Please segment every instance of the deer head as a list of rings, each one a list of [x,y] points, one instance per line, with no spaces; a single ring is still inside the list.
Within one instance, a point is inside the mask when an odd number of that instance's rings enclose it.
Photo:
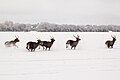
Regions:
[[[111,37],[112,37],[114,42],[116,41],[116,36],[112,36],[112,34]]]
[[[79,38],[79,35],[77,35],[77,38],[74,34],[73,36],[76,38],[76,41],[82,40]]]
[[[18,42],[19,42],[19,38],[18,40],[19,36],[15,36],[15,40],[13,41]]]
[[[50,38],[51,42],[54,42],[55,41],[54,37],[49,36],[51,37]]]

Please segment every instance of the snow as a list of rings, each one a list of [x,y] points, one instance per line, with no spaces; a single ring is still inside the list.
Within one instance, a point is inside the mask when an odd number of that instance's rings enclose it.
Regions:
[[[109,32],[104,32],[106,33],[100,32],[84,32],[80,33],[76,32],[61,32],[63,33],[55,32],[6,32],[0,32],[1,37],[0,40],[0,80],[120,80],[120,33],[118,32],[112,32],[112,35],[116,35],[117,40],[114,45],[114,49],[108,49],[105,44],[106,39],[107,40],[112,40],[111,35]],[[51,51],[45,51],[41,49],[36,49],[36,51],[34,52],[30,52],[25,48],[28,41],[36,41],[38,38],[42,40],[50,40],[50,36],[54,37],[56,41],[54,43],[51,49]],[[72,36],[75,35],[80,35],[81,40],[75,50],[67,49],[65,48],[65,44],[68,39],[72,39],[74,40],[76,39]],[[15,38],[15,34],[19,36],[20,42],[18,43],[17,44],[19,48],[13,47],[7,48],[4,46],[4,42],[9,40],[13,40]]]

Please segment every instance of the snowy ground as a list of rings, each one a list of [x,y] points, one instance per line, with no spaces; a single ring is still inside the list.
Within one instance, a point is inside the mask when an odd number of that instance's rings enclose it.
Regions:
[[[23,32],[0,32],[0,37],[1,35],[0,42],[0,80],[120,80],[120,33],[113,33],[111,34],[116,35],[117,39],[113,49],[108,49],[105,44],[104,44],[106,40],[110,39],[111,40],[112,39],[110,33],[83,33],[53,33]],[[38,48],[35,52],[30,52],[25,49],[27,41],[36,41],[37,38],[40,38],[42,40],[49,40],[50,36],[54,36],[55,40],[56,40],[53,45],[51,49],[51,51],[43,51],[41,47],[40,51]],[[68,39],[72,39],[75,40],[75,38],[71,35],[76,35],[76,34],[80,35],[81,40],[78,45],[76,49],[76,50],[65,49],[65,44]],[[11,47],[12,48],[7,48],[3,45],[5,41],[14,39],[14,35],[19,35],[20,41],[20,42],[16,44],[20,47],[19,48]]]

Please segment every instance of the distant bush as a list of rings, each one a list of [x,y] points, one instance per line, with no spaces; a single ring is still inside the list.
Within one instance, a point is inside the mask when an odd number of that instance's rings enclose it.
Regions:
[[[52,24],[47,22],[43,22],[39,24],[40,23],[36,24],[26,24],[14,23],[11,21],[5,21],[4,23],[0,23],[0,31],[23,31],[27,32],[31,31],[46,32],[107,32],[109,31],[120,32],[120,25],[75,25],[61,24],[62,25],[56,24]]]

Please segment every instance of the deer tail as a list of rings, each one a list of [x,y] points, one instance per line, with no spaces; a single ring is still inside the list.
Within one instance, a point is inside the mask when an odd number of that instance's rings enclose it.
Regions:
[[[67,49],[70,43],[69,39],[66,43],[66,47]]]

